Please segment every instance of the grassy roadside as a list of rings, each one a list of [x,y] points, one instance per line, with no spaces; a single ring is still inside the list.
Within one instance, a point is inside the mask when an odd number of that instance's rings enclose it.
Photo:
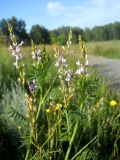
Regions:
[[[109,41],[93,42],[89,42],[88,44],[89,54],[97,56],[102,56],[110,58],[113,58],[120,59],[120,41],[114,40],[113,41]]]
[[[109,58],[120,59],[120,41],[116,40],[112,40],[114,41],[109,41],[93,42],[88,42],[87,44],[88,48],[88,52],[90,55],[101,56]],[[76,52],[74,53],[78,53],[79,52],[79,48],[78,45],[73,45],[73,50]]]

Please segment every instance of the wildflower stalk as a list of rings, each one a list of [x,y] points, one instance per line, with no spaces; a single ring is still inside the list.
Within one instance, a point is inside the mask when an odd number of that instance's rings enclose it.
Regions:
[[[22,86],[22,87],[24,91],[25,77],[25,70],[23,60],[23,56],[21,52],[21,46],[22,46],[24,42],[23,41],[19,44],[17,43],[16,38],[14,34],[13,30],[10,24],[8,22],[8,29],[10,34],[10,38],[12,43],[9,48],[12,52],[12,56],[15,57],[15,61],[16,60],[13,64],[19,72],[19,76],[18,80]]]
[[[79,75],[80,75],[81,81],[80,80],[81,84],[80,84],[81,86],[81,92],[80,107],[80,111],[82,111],[82,107],[83,109],[85,95],[84,94],[85,90],[84,92],[84,84],[86,80],[87,70],[88,61],[87,58],[87,53],[86,55],[87,51],[87,48],[84,41],[83,42],[80,35],[79,38],[79,42],[80,48],[82,59],[82,64],[80,64],[80,63],[78,60],[77,65],[80,67],[80,65],[81,65],[81,68],[78,69],[76,73]],[[72,146],[77,132],[79,124],[79,120],[77,120],[75,126],[73,130],[73,133],[70,139],[70,140],[67,151],[65,156],[65,160],[68,160],[71,149]],[[82,68],[82,71],[81,69]]]
[[[30,151],[31,143],[30,143],[27,148],[27,151],[25,156],[25,160],[28,160],[29,159],[29,155]],[[30,137],[31,139],[31,135],[30,133]]]

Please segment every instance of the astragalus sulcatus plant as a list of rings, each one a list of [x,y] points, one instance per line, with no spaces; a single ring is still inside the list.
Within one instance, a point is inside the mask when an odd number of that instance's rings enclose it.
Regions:
[[[79,37],[80,58],[75,62],[74,68],[71,68],[68,59],[69,56],[73,57],[74,53],[71,49],[72,41],[72,32],[71,29],[68,38],[67,45],[60,48],[62,49],[54,48],[54,57],[50,54],[46,53],[45,48],[38,49],[32,40],[32,49],[31,54],[32,62],[26,72],[26,66],[24,63],[24,57],[21,52],[22,42],[18,45],[11,26],[8,25],[11,41],[10,50],[12,51],[12,55],[15,57],[15,61],[14,65],[19,72],[18,82],[21,86],[23,90],[26,101],[26,104],[23,112],[17,112],[17,110],[12,110],[13,112],[12,116],[16,123],[19,128],[22,146],[22,155],[23,159],[28,160],[59,160],[63,159],[68,160],[69,158],[73,160],[84,150],[94,142],[97,138],[97,136],[91,137],[91,140],[82,147],[79,146],[82,132],[80,133],[81,126],[81,122],[87,117],[89,119],[88,115],[89,110],[88,108],[94,103],[94,99],[91,103],[91,98],[95,99],[94,93],[97,87],[91,80],[90,76],[88,73],[88,69],[87,48],[85,42]],[[20,119],[22,119],[22,123],[20,123]]]

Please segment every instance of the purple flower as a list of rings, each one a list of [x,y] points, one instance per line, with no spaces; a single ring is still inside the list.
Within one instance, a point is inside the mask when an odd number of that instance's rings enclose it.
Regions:
[[[41,51],[42,50],[38,50],[36,53],[36,54],[37,57],[41,57],[41,53],[40,55]]]
[[[81,66],[76,72],[76,74],[80,75],[84,72],[84,68]]]
[[[70,70],[66,70],[68,71],[65,71],[66,78],[65,79],[68,85],[69,85],[72,78],[72,74]]]
[[[69,73],[68,72],[66,79],[67,82],[70,82],[71,78],[71,74]]]
[[[21,50],[19,46],[16,47],[16,51],[18,54]]]
[[[21,47],[23,43],[23,40],[18,46],[17,42],[12,41],[12,45],[9,46],[9,48],[12,52],[12,56],[14,56],[16,61],[12,64],[18,69],[20,67],[19,64],[20,66],[19,60],[20,62],[23,58],[23,54],[22,56],[21,51],[20,45]],[[15,35],[10,35],[14,38],[13,36]],[[22,65],[22,64],[21,63],[21,65]]]
[[[35,67],[36,63],[36,61],[38,65],[41,59],[41,50],[37,50],[37,51],[34,52],[34,51],[31,53],[32,59],[35,60],[33,64]]]
[[[29,82],[28,81],[29,90],[33,93],[37,91],[37,87],[35,79],[33,81]]]
[[[15,56],[16,55],[16,51],[14,50],[12,50],[12,55]]]
[[[58,67],[59,67],[60,63],[59,61],[56,61],[55,66]]]
[[[65,63],[66,61],[66,60],[63,54],[60,56],[60,58],[62,63]]]

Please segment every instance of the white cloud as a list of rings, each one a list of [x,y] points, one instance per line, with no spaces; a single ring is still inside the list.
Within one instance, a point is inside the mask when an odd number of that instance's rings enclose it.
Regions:
[[[108,3],[106,2],[111,0],[89,0],[88,3],[90,3],[95,6],[98,7],[103,7]]]
[[[50,14],[54,16],[58,16],[60,14],[64,8],[64,6],[59,2],[49,2],[47,5],[47,9]]]
[[[47,9],[51,15],[52,21],[53,19],[54,26],[59,26],[66,25],[84,27],[92,27],[96,25],[104,25],[104,24],[120,20],[119,11],[120,5],[120,1],[118,0],[86,0],[88,1],[84,1],[84,3],[80,4],[82,3],[77,4],[75,1],[75,5],[70,6],[64,6],[62,3],[58,2],[49,2],[47,5]],[[56,17],[60,16],[59,17],[59,18]]]

